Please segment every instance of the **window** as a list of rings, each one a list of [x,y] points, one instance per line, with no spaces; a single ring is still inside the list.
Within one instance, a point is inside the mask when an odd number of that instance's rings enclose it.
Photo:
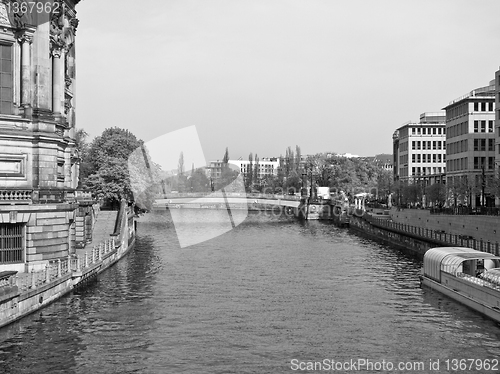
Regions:
[[[414,127],[410,129],[412,129],[412,134],[415,134],[415,128]]]
[[[494,132],[493,127],[493,120],[489,120],[488,123],[488,132],[494,133],[492,132]]]
[[[481,131],[482,133],[486,132],[486,122],[485,120],[481,120]]]
[[[432,134],[433,133],[435,136],[436,132],[436,128],[433,128]]]
[[[420,163],[421,161],[421,154],[418,154],[417,157],[417,162]]]
[[[484,111],[482,112],[486,111],[486,102],[481,102],[481,111]]]
[[[494,110],[493,107],[493,102],[489,102],[489,111],[493,111]]]
[[[474,139],[474,151],[478,151],[479,149],[479,139]]]
[[[479,159],[478,157],[474,157],[474,169],[479,169]]]
[[[474,110],[475,112],[479,111],[479,104],[478,102],[474,102]]]
[[[421,148],[421,142],[419,141],[417,141],[417,150],[420,150]]]
[[[4,264],[24,262],[24,249],[23,224],[0,224],[0,263]]]
[[[426,128],[422,128],[422,134],[425,135],[426,133]]]
[[[412,142],[412,150],[415,150],[416,148],[416,144],[415,143],[417,142],[413,141]]]
[[[417,155],[413,154],[412,155],[412,162],[415,162],[415,156]]]
[[[494,151],[494,139],[488,139],[488,151]]]
[[[485,151],[486,149],[486,139],[480,139],[480,151]]]
[[[488,168],[489,170],[493,170],[494,168],[494,157],[488,157]]]
[[[12,52],[12,46],[0,44],[0,114],[13,114],[13,95]]]
[[[422,141],[422,149],[424,149],[425,151],[426,147],[426,141]]]
[[[474,123],[474,133],[478,133],[479,131],[478,132],[479,121],[475,120]]]
[[[438,142],[434,141],[433,142],[433,150],[436,150],[437,148],[437,144],[436,143]]]
[[[438,130],[438,134],[441,134],[441,128],[436,129]]]

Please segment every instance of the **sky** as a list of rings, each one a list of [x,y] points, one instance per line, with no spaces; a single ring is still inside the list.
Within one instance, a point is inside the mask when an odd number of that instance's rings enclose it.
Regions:
[[[500,1],[430,0],[153,0],[81,0],[76,9],[80,21],[76,35],[77,90],[76,94],[77,126],[87,131],[91,138],[114,126],[127,129],[146,142],[189,126],[195,126],[206,161],[222,159],[227,146],[231,159],[247,159],[250,152],[262,158],[284,155],[288,147],[299,145],[303,155],[324,152],[348,153],[366,156],[392,152],[392,133],[409,120],[418,122],[421,113],[439,111],[453,100],[476,88],[488,85],[500,67]]]

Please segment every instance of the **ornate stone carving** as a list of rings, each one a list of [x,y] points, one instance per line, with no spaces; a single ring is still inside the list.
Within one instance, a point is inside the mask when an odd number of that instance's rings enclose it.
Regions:
[[[69,112],[72,107],[71,100],[72,100],[72,96],[71,96],[66,93],[65,96],[65,101],[64,105],[65,109],[65,113],[67,116]]]
[[[28,34],[24,33],[18,36],[17,37],[18,42],[22,44],[26,42],[30,44],[32,43],[33,39],[33,35]]]
[[[9,20],[8,14],[6,9],[5,4],[0,2],[0,25],[3,26],[11,27],[11,24]]]
[[[52,45],[51,44],[51,49],[50,54],[51,52],[52,57],[59,58],[61,57],[63,51],[63,47],[58,45],[54,45],[56,44]]]

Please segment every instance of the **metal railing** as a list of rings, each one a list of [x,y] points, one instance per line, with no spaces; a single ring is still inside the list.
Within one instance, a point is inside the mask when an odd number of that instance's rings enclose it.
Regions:
[[[476,250],[493,254],[500,255],[500,245],[498,241],[494,243],[489,241],[485,241],[482,239],[477,240],[477,239],[471,236],[448,233],[442,230],[436,230],[399,223],[386,219],[375,217],[371,217],[367,220],[374,225],[380,227],[396,232],[412,235],[424,239],[429,239],[440,245],[447,246],[453,246],[468,247]]]
[[[430,208],[430,215],[437,215],[439,214],[444,215],[478,215],[499,216],[500,214],[500,208],[496,207],[478,207],[474,208],[468,207],[457,207],[453,208]]]
[[[79,273],[84,271],[89,268],[102,262],[106,254],[115,251],[115,239],[112,238],[93,247],[91,251],[86,253],[82,256],[68,256],[67,258],[50,261],[43,270],[39,271],[14,275],[7,279],[0,282],[0,287],[5,286],[16,286],[22,291],[32,290],[55,281],[60,278],[68,274]]]

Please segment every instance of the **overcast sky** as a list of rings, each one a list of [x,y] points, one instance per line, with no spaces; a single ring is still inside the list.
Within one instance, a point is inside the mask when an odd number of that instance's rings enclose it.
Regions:
[[[303,155],[324,152],[350,153],[365,156],[392,152],[392,133],[408,120],[418,121],[420,113],[440,110],[452,100],[476,88],[487,85],[500,65],[500,0],[469,1],[451,0],[330,0],[84,0],[76,7],[80,22],[77,31],[77,125],[94,136],[100,135],[105,128],[115,126],[128,129],[145,142],[187,126],[196,126],[206,160],[222,159],[227,146],[230,157],[247,159],[250,151],[262,158],[283,155],[288,146],[300,145]]]

